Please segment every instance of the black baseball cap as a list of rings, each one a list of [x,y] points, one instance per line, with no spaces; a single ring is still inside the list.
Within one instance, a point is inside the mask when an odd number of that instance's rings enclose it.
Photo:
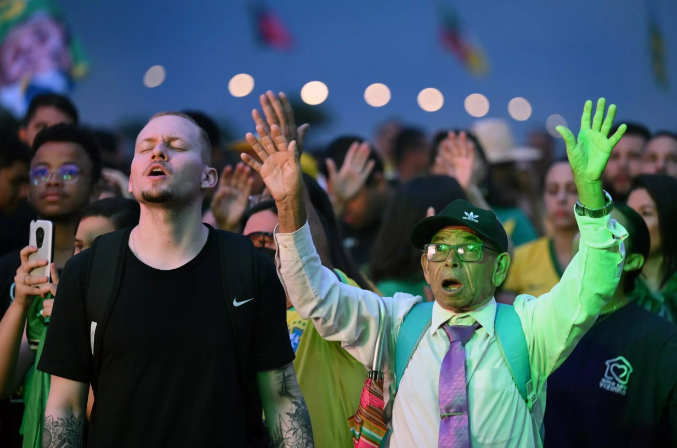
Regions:
[[[476,207],[465,200],[459,199],[452,202],[436,215],[423,219],[414,226],[411,232],[410,241],[417,249],[423,250],[425,245],[430,243],[435,234],[444,228],[451,226],[464,226],[472,229],[480,236],[485,238],[494,244],[502,252],[508,252],[508,238],[505,229],[492,211]]]

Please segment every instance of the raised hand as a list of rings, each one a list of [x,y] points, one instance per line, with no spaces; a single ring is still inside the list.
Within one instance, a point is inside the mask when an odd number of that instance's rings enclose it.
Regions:
[[[349,149],[340,170],[337,170],[335,162],[331,159],[326,159],[326,163],[329,177],[328,182],[328,189],[334,203],[336,213],[339,214],[347,202],[355,196],[365,184],[369,176],[375,165],[375,160],[369,160],[369,155],[371,150],[367,142],[360,143],[355,141]]]
[[[475,159],[475,150],[473,142],[468,140],[465,132],[460,132],[457,138],[455,132],[451,131],[441,145],[440,151],[435,160],[435,165],[433,169],[434,174],[445,174],[456,179],[465,191],[477,182],[474,163]]]
[[[265,122],[256,108],[252,112],[252,116],[257,126],[261,126],[265,127],[268,134],[273,124],[281,128],[283,134],[288,142],[296,141],[297,149],[299,155],[303,154],[303,145],[305,134],[310,124],[303,124],[297,128],[292,107],[286,95],[281,91],[277,97],[271,90],[260,96],[260,103],[266,119]]]
[[[622,137],[626,129],[625,124],[621,125],[613,136],[607,137],[613,124],[613,120],[616,114],[616,106],[612,104],[608,110],[606,118],[604,117],[605,107],[605,98],[599,98],[591,126],[592,104],[590,100],[586,101],[581,121],[581,126],[577,140],[570,130],[563,126],[558,126],[557,130],[562,136],[566,145],[568,158],[573,172],[581,203],[587,207],[600,208],[604,206],[605,201],[601,193],[601,177],[614,147]]]
[[[274,124],[271,128],[270,135],[264,126],[258,125],[256,129],[261,138],[260,143],[252,133],[246,133],[246,139],[262,161],[261,163],[245,153],[241,154],[241,159],[260,174],[270,194],[278,205],[278,211],[281,205],[290,204],[294,201],[299,201],[302,197],[302,171],[295,141],[288,143],[278,126]]]
[[[248,204],[248,200],[251,190],[253,181],[249,177],[251,169],[243,163],[239,163],[234,170],[232,166],[227,166],[222,172],[218,188],[212,199],[211,205],[211,209],[219,229],[231,231],[236,231],[245,212]]]

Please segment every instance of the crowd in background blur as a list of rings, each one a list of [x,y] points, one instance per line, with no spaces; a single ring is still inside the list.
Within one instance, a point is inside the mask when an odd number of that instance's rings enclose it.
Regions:
[[[310,201],[324,232],[324,257],[340,277],[364,289],[370,289],[390,298],[400,291],[434,300],[421,270],[421,253],[408,242],[411,228],[428,213],[439,211],[455,199],[466,199],[474,205],[494,211],[510,237],[512,262],[507,280],[497,295],[497,301],[510,304],[518,294],[542,295],[556,284],[577,250],[578,229],[573,209],[578,197],[572,172],[556,140],[543,130],[533,130],[524,144],[516,143],[507,120],[482,119],[468,129],[447,128],[431,135],[409,124],[390,121],[378,125],[372,138],[347,133],[330,142],[323,151],[303,152],[302,160]],[[30,220],[45,219],[55,222],[55,263],[59,271],[73,254],[87,249],[98,235],[138,223],[139,207],[127,191],[129,169],[117,131],[83,127],[87,120],[67,98],[52,93],[34,97],[19,128],[0,129],[0,318],[14,298],[14,279],[20,264],[19,251],[28,245]],[[629,392],[601,402],[610,411],[618,406],[642,409],[648,404],[622,401],[636,389],[653,387],[666,397],[650,427],[673,426],[677,405],[673,396],[677,380],[677,334],[673,328],[677,320],[677,133],[671,130],[651,132],[647,126],[632,122],[614,150],[604,173],[605,187],[627,219],[631,242],[630,252],[644,255],[622,287],[632,310],[629,321],[640,321],[662,330],[660,341],[666,345],[655,349],[664,377],[640,372],[655,368],[649,361],[637,361],[620,352],[627,364],[620,365]],[[347,426],[321,434],[334,421],[348,418],[356,409],[367,370],[336,345],[325,345],[311,324],[298,317],[290,303],[287,319],[299,382],[308,403],[317,446],[351,446]],[[244,141],[224,142],[217,124],[203,112],[185,111],[210,136],[213,166],[222,174],[218,186],[204,198],[204,223],[248,236],[256,247],[274,258],[277,211],[259,175],[240,161],[240,152],[256,155]],[[0,447],[20,446],[26,396],[25,378],[34,375],[34,367],[17,362],[10,367],[19,373],[0,378],[3,399],[0,403]],[[548,409],[561,420],[576,413],[567,407],[567,392],[582,390],[585,397],[599,393],[597,376],[592,385],[578,386],[569,378],[555,378],[549,385]],[[625,335],[630,345],[658,339],[648,327]],[[554,429],[556,436],[586,441],[584,424],[578,426],[579,439]],[[36,349],[30,314],[25,339]],[[661,318],[660,322],[636,316],[644,309]],[[270,101],[262,94],[261,103],[269,124]],[[597,368],[603,371],[606,353],[602,350]],[[558,427],[546,411],[547,426]],[[306,130],[299,128],[296,137],[300,143]],[[648,239],[634,238],[634,227]],[[577,375],[576,367],[565,364],[565,368]],[[602,426],[603,417],[589,416]],[[341,392],[331,389],[343,380]],[[623,431],[615,421],[610,428]],[[84,150],[75,153],[68,144]],[[643,219],[633,222],[634,212]]]

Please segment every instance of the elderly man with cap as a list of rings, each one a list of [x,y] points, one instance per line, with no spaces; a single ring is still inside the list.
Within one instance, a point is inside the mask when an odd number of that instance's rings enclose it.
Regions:
[[[558,285],[542,297],[518,296],[513,307],[497,304],[493,296],[497,287],[504,281],[510,264],[507,235],[493,213],[456,200],[435,216],[421,220],[412,230],[411,242],[423,251],[421,260],[424,274],[432,289],[436,301],[423,304],[421,297],[398,293],[392,298],[381,298],[371,292],[342,284],[332,272],[323,268],[312,243],[302,198],[302,180],[294,141],[288,144],[276,126],[269,136],[263,127],[256,127],[262,138],[260,144],[251,133],[246,137],[264,163],[244,155],[242,159],[259,172],[276,202],[279,213],[278,244],[278,273],[294,306],[304,318],[310,318],[324,339],[341,341],[344,348],[365,365],[371,367],[380,328],[386,336],[382,367],[385,372],[384,396],[390,421],[389,446],[398,448],[467,447],[542,447],[541,429],[545,404],[545,383],[548,376],[564,361],[610,299],[618,283],[624,257],[621,242],[628,232],[608,217],[613,204],[601,186],[601,176],[612,149],[623,134],[624,127],[607,139],[616,110],[612,104],[604,120],[605,101],[600,99],[591,127],[592,102],[586,103],[577,140],[567,128],[559,128],[565,140],[579,195],[576,212],[581,234],[580,251],[571,262]],[[385,317],[379,320],[381,304],[385,305]]]

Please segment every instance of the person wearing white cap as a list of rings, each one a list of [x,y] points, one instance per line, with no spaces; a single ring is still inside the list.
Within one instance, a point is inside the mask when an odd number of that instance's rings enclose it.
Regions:
[[[484,145],[476,136],[473,131],[455,130],[439,132],[434,139],[433,147],[436,153],[434,165],[432,169],[434,174],[446,174],[458,180],[472,204],[478,207],[492,210],[503,225],[510,239],[515,246],[521,245],[534,240],[538,237],[536,230],[527,216],[518,206],[517,194],[510,194],[509,190],[499,185],[495,178],[495,166],[492,166],[488,156],[485,152]],[[511,169],[515,165],[511,162],[506,162]],[[493,148],[498,147],[493,142],[489,142]]]
[[[499,186],[507,196],[512,196],[518,207],[527,214],[540,234],[544,233],[544,216],[537,185],[537,177],[530,171],[534,162],[540,160],[543,156],[541,150],[526,146],[516,145],[512,131],[507,121],[502,119],[484,119],[473,123],[472,130],[484,148],[492,176]]]

